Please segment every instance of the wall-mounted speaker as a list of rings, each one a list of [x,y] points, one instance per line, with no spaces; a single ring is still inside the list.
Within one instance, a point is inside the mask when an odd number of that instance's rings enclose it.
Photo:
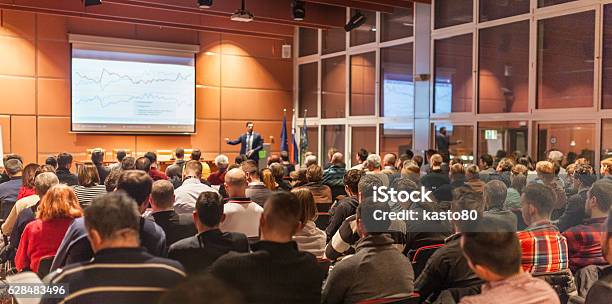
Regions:
[[[284,59],[288,59],[292,57],[292,46],[287,44],[284,44],[282,47],[282,58]]]

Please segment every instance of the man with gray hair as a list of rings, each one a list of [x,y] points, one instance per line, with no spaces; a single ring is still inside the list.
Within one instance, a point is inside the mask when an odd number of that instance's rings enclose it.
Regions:
[[[503,181],[497,180],[492,180],[485,184],[484,188],[483,199],[486,210],[484,216],[496,218],[503,221],[516,229],[517,227],[517,220],[516,216],[512,211],[504,209],[504,204],[507,194],[507,188]]]
[[[331,165],[323,171],[323,176],[322,183],[330,187],[332,191],[332,198],[336,198],[340,195],[346,195],[344,187],[345,187],[343,179],[346,172],[343,153],[337,152],[332,155],[331,160]]]
[[[17,201],[11,210],[8,217],[2,225],[1,227],[3,235],[11,235],[13,228],[20,213],[25,209],[37,205],[40,200],[52,186],[59,184],[59,179],[54,173],[50,172],[45,172],[36,176],[35,181],[35,190],[36,194],[29,196],[23,198]]]
[[[317,157],[314,155],[309,155],[305,157],[305,168],[307,168],[312,165],[314,165],[318,163]]]
[[[225,188],[229,196],[224,205],[224,210],[225,220],[219,225],[222,232],[235,232],[242,233],[251,238],[259,236],[259,228],[260,218],[264,208],[247,198],[245,194],[248,183],[245,172],[242,169],[236,168],[227,172],[225,176]]]
[[[373,174],[377,176],[383,183],[384,186],[389,187],[390,183],[389,176],[381,171],[382,166],[381,163],[381,159],[379,155],[375,154],[370,154],[367,158],[365,163],[364,168],[367,169],[367,174]]]
[[[9,181],[0,184],[0,201],[16,202],[18,193],[22,185],[22,173],[23,165],[21,161],[17,159],[10,159],[5,162],[5,171],[9,178]]]
[[[211,173],[207,180],[211,185],[222,185],[224,182],[224,177],[226,173],[227,169],[229,165],[229,160],[227,156],[222,154],[220,155],[219,155],[215,158],[214,163],[217,167],[217,171]]]

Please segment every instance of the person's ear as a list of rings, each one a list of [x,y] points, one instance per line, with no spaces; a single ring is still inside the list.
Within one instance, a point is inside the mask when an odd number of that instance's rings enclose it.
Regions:
[[[197,210],[194,210],[192,213],[192,215],[194,223],[198,223],[199,221],[199,216],[197,212]]]
[[[89,229],[88,232],[88,236],[93,252],[97,252],[99,249],[102,242],[102,239],[98,231],[94,229]]]

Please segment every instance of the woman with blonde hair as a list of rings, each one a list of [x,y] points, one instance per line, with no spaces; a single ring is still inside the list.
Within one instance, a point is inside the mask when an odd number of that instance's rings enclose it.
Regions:
[[[294,189],[291,192],[297,196],[300,201],[302,209],[300,220],[302,224],[302,229],[293,236],[293,240],[297,243],[299,251],[303,251],[311,253],[317,257],[322,257],[325,251],[326,239],[326,233],[317,227],[314,221],[317,219],[317,209],[313,195],[309,189],[303,187]]]
[[[79,166],[77,171],[78,179],[79,184],[74,186],[74,192],[77,198],[80,205],[84,208],[90,205],[93,199],[96,197],[107,193],[105,185],[102,182],[101,184],[97,169],[93,163],[86,163]]]
[[[82,210],[76,197],[72,189],[68,185],[59,184],[48,190],[39,203],[36,214],[36,220],[27,224],[21,237],[15,258],[15,263],[16,267],[19,271],[30,270],[34,272],[38,272],[39,263],[42,258],[54,256],[58,249],[66,232],[74,219],[82,216]]]
[[[275,179],[271,170],[267,168],[265,168],[260,171],[261,179],[264,184],[269,190],[274,191],[278,188],[278,184],[276,183]]]

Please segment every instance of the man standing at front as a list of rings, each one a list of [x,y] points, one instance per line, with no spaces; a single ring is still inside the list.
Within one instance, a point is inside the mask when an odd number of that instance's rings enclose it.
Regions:
[[[246,125],[247,130],[246,133],[241,135],[238,139],[234,140],[230,140],[229,138],[225,138],[227,144],[234,145],[241,144],[240,155],[245,155],[249,159],[259,162],[259,153],[263,148],[263,139],[260,134],[253,131],[254,127],[253,122],[247,122]]]

